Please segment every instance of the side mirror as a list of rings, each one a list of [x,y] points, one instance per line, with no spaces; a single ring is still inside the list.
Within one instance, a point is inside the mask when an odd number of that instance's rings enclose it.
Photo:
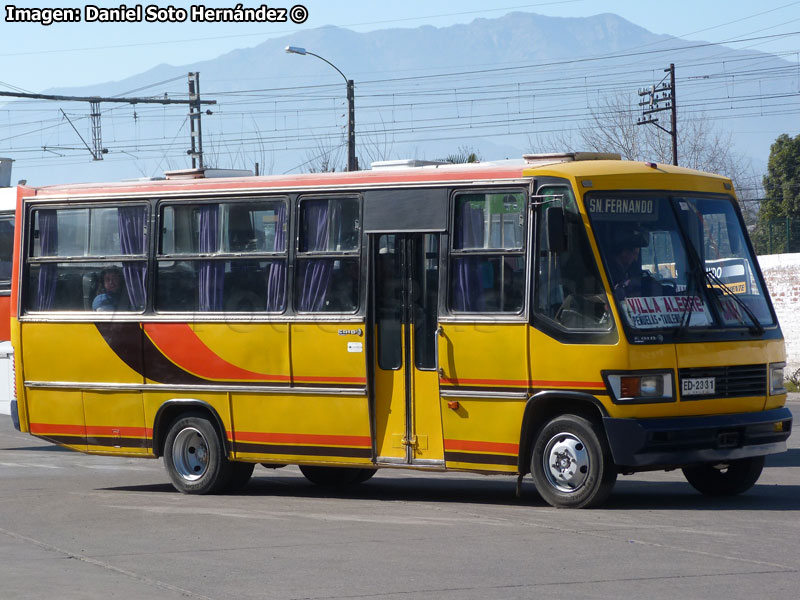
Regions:
[[[544,230],[546,237],[546,247],[548,252],[555,253],[561,252],[567,250],[567,241],[564,212],[562,207],[558,206],[551,206],[546,208],[545,213],[545,226]]]

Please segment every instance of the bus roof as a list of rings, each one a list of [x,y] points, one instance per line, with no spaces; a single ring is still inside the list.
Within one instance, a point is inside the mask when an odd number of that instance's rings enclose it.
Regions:
[[[214,178],[203,177],[201,172],[185,171],[181,176],[162,179],[96,183],[62,184],[29,189],[38,197],[75,197],[150,195],[179,195],[184,193],[262,190],[318,189],[389,187],[394,185],[421,186],[459,183],[492,182],[519,180],[541,174],[546,170],[548,175],[580,178],[610,175],[646,175],[654,172],[701,175],[708,177],[721,177],[689,169],[654,163],[620,160],[618,155],[598,153],[568,153],[562,154],[527,155],[523,159],[461,164],[438,164],[422,166],[379,168],[364,171]]]

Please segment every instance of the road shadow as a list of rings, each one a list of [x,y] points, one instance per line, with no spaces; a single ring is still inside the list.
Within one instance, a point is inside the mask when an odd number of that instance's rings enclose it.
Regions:
[[[4,448],[0,448],[0,452],[13,451],[30,451],[53,452],[57,452],[76,453],[77,451],[61,446],[50,444],[52,445],[32,446],[18,447]]]
[[[771,455],[766,458],[766,467],[800,467],[800,448],[793,448],[781,454]]]
[[[326,487],[312,484],[299,474],[273,475],[262,475],[257,471],[246,487],[230,496],[262,497],[313,498],[378,501],[434,502],[446,504],[479,504],[483,505],[549,507],[541,498],[529,478],[523,483],[521,498],[515,496],[516,478],[490,477],[483,479],[467,479],[442,475],[400,476],[380,473],[368,482],[359,485]],[[723,498],[705,496],[695,491],[688,483],[680,481],[638,481],[621,477],[611,496],[603,506],[602,510],[660,510],[759,511],[800,511],[800,485],[757,485],[743,495]],[[179,493],[170,484],[105,487],[101,490],[143,493]]]

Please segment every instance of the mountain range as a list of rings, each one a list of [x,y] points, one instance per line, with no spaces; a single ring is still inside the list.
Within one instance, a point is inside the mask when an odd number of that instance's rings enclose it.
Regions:
[[[800,73],[797,66],[776,56],[748,49],[740,50],[652,33],[611,13],[585,18],[560,18],[517,12],[495,19],[477,19],[468,24],[445,27],[398,28],[362,33],[331,26],[299,32],[193,64],[171,65],[165,53],[165,63],[128,78],[87,87],[52,89],[44,93],[65,95],[187,98],[186,73],[199,72],[201,98],[218,102],[203,108],[202,123],[205,165],[223,168],[247,168],[276,173],[324,168],[325,157],[338,169],[345,163],[346,104],[344,74],[355,81],[357,151],[362,169],[372,160],[403,158],[438,159],[466,150],[476,151],[483,160],[519,157],[553,135],[589,126],[588,115],[605,109],[607,97],[622,97],[635,107],[638,89],[660,84],[669,63],[675,63],[677,104],[680,118],[708,120],[718,132],[731,132],[733,145],[759,169],[765,166],[770,144],[787,127],[786,114],[797,114]],[[18,112],[21,100],[3,106],[12,143],[0,141],[0,155],[16,158],[14,176],[38,185],[71,181],[102,181],[160,175],[166,169],[189,168],[187,106],[101,103],[103,161],[94,161],[80,139],[92,140],[88,102],[25,102],[25,113]],[[57,127],[23,136],[40,112],[44,124],[59,107],[66,113]],[[285,46],[301,46],[336,65],[340,73],[315,57],[286,54]]]

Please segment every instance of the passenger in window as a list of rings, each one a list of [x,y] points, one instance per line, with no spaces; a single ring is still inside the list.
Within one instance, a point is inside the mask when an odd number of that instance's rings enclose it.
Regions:
[[[126,297],[124,291],[122,280],[122,274],[120,268],[115,268],[104,269],[101,273],[101,282],[99,291],[92,303],[92,310],[103,312],[122,310],[127,309]]]

